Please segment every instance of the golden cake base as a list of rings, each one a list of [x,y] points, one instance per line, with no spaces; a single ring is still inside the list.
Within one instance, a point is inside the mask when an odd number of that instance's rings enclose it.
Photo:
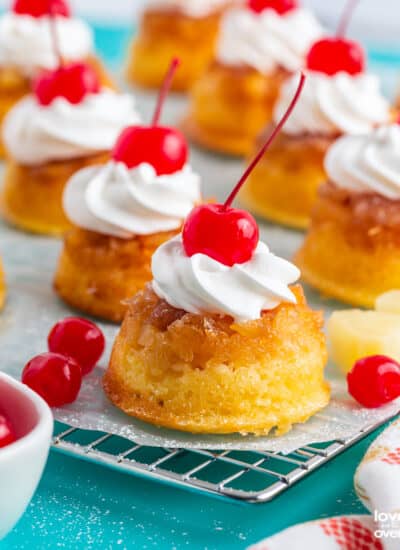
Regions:
[[[31,81],[17,70],[13,68],[0,68],[0,127],[6,115],[14,106],[20,100],[31,92]],[[106,70],[101,60],[94,56],[86,60],[93,68],[99,76],[100,81],[102,85],[110,88],[115,89],[115,85],[112,79]],[[0,158],[4,158],[6,154],[2,141],[0,139]]]
[[[114,322],[121,322],[127,309],[127,300],[131,298],[152,279],[151,268],[151,258],[156,249],[163,243],[177,234],[177,232],[167,232],[146,236],[140,236],[127,240],[101,235],[96,233],[74,228],[66,234],[63,248],[59,261],[54,282],[55,290],[63,300],[73,307],[88,314]]]
[[[376,298],[388,290],[400,288],[400,201],[389,201],[374,195],[357,197],[344,194],[342,200],[340,193],[324,186],[321,190],[314,212],[312,223],[303,245],[296,255],[295,262],[301,270],[304,280],[328,297],[335,298],[355,306],[374,307]],[[397,227],[389,227],[394,215],[397,219]]]
[[[264,75],[249,67],[237,67],[227,66],[214,62],[194,85],[191,92],[189,111],[182,124],[182,128],[191,139],[199,145],[211,150],[223,153],[242,156],[250,153],[253,147],[255,139],[265,127],[271,122],[273,109],[283,82],[288,75],[286,71],[279,69],[268,75]]]
[[[144,12],[138,37],[132,42],[128,55],[128,61],[126,69],[126,76],[127,80],[145,87],[158,89],[162,83],[172,58],[178,57],[181,63],[172,83],[172,89],[176,91],[187,91],[196,79],[202,74],[213,57],[220,19],[222,11],[202,18],[193,18],[176,11],[160,11],[152,10]]]
[[[279,435],[289,431],[294,423],[303,422],[329,403],[330,387],[324,380],[323,373],[327,357],[325,341],[321,328],[323,316],[308,309],[300,286],[293,289],[299,299],[296,305],[282,304],[273,311],[265,312],[260,320],[232,325],[231,317],[203,316],[190,314],[173,308],[155,295],[149,285],[132,302],[115,342],[109,367],[104,378],[104,389],[110,400],[127,414],[159,426],[197,433],[240,433],[267,434],[275,427]]]
[[[282,132],[273,143],[261,161],[256,167],[241,190],[240,197],[243,204],[254,213],[271,221],[295,228],[302,229],[306,228],[310,222],[311,212],[317,197],[317,190],[320,184],[327,180],[323,165],[324,157],[328,148],[335,138],[308,135],[298,136],[290,136]],[[261,140],[257,140],[257,144],[254,150],[254,155],[261,146]],[[270,126],[264,134],[269,135],[274,128]]]
[[[7,161],[4,179],[4,183],[1,201],[1,211],[3,216],[8,222],[25,231],[56,236],[64,233],[71,225],[64,214],[62,206],[62,197],[66,183],[77,171],[88,166],[106,163],[109,158],[109,153],[103,153],[77,159],[47,163],[43,165],[33,166],[22,165],[11,159]]]

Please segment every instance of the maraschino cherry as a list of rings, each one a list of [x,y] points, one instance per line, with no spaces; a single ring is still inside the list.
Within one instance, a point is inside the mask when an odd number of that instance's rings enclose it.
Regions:
[[[0,448],[5,447],[16,441],[16,436],[12,424],[4,414],[0,413]]]
[[[355,7],[359,0],[349,0],[340,22],[336,36],[331,38],[325,38],[318,41],[312,46],[307,56],[306,65],[309,70],[320,72],[332,76],[340,72],[345,72],[351,75],[356,75],[361,73],[365,70],[366,62],[366,58],[365,53],[361,45],[357,42],[343,38]]]
[[[51,104],[55,99],[60,97],[64,98],[72,104],[79,104],[89,94],[95,94],[100,92],[100,84],[99,79],[96,73],[88,64],[81,62],[77,62],[65,64],[60,50],[55,18],[56,12],[53,11],[55,8],[53,4],[58,5],[52,1],[48,7],[48,13],[51,17],[51,29],[53,40],[53,45],[58,61],[58,68],[51,71],[45,71],[37,77],[33,83],[33,91],[39,103],[44,106]]]
[[[144,163],[152,165],[158,175],[165,175],[174,173],[182,169],[187,162],[188,154],[188,147],[185,138],[178,130],[169,127],[159,126],[159,121],[163,105],[167,95],[175,72],[179,64],[178,59],[174,59],[171,64],[164,80],[159,96],[152,122],[150,126],[132,126],[125,129],[121,134],[116,143],[112,153],[113,160],[124,163],[130,169]]]
[[[82,318],[74,317],[69,317],[58,322],[51,330],[48,337],[48,346],[50,351],[71,357],[76,360],[82,369],[82,374],[85,375],[92,371],[102,355],[105,347],[105,339],[103,334],[99,327],[90,321]]]
[[[90,321],[82,318],[69,317],[58,322],[51,330],[48,336],[48,346],[50,351],[36,356],[27,363],[22,374],[22,381],[43,397],[48,404],[53,407],[60,406],[71,403],[78,397],[82,382],[82,377],[92,371],[104,351],[105,345],[105,338],[99,327]]]
[[[298,8],[298,0],[248,0],[248,5],[250,9],[254,12],[259,13],[267,9],[271,9],[277,12],[278,14],[283,15],[293,10]]]
[[[42,17],[48,15],[51,9],[52,15],[57,16],[70,17],[70,9],[68,3],[64,0],[15,0],[12,9],[13,12],[20,15],[29,15],[36,18]]]
[[[400,396],[400,364],[388,357],[380,355],[376,355],[357,360],[352,369],[347,376],[348,390],[351,395],[362,405],[369,408],[375,408],[383,405],[395,399]]]
[[[230,207],[240,189],[263,156],[276,136],[280,131],[296,105],[302,91],[306,76],[302,74],[298,88],[294,97],[285,114],[255,158],[249,166],[233,190],[224,204],[206,204],[195,207],[189,215],[183,227],[183,244],[186,254],[190,257],[198,253],[206,255],[223,264],[229,266],[245,263],[251,259],[259,240],[259,231],[256,221],[248,212]]]
[[[71,403],[76,400],[80,390],[82,381],[82,371],[81,366],[73,359],[62,354],[48,352],[37,356],[30,360],[24,368],[22,375],[22,382],[28,386],[37,393],[52,407],[56,407]]]

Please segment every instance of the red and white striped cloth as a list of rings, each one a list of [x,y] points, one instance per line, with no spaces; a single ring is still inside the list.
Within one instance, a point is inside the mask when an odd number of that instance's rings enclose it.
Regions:
[[[294,526],[253,546],[248,550],[387,550],[400,550],[400,419],[393,423],[374,441],[357,469],[354,480],[356,492],[360,499],[372,515],[359,515],[343,516],[319,520]]]

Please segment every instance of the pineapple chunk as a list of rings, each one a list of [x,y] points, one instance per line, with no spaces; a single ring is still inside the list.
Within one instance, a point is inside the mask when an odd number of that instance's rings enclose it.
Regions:
[[[377,354],[386,355],[400,362],[400,315],[387,312],[352,310],[334,312],[328,322],[328,339],[331,357],[337,366],[346,373],[353,367],[355,361],[361,358]]]
[[[379,296],[376,300],[375,305],[375,309],[380,312],[395,313],[400,314],[400,290],[391,290]]]

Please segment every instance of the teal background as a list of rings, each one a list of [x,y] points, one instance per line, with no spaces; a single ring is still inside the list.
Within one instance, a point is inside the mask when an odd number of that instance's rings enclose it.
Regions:
[[[30,549],[53,550],[57,548],[94,550],[119,549],[156,549],[227,550],[244,549],[250,544],[296,523],[339,514],[365,513],[365,509],[353,492],[353,473],[374,436],[370,436],[323,467],[270,503],[255,505],[228,502],[143,479],[118,473],[100,466],[52,452],[39,489],[27,512],[16,528],[0,546],[2,550]]]
[[[23,518],[14,530],[0,545],[1,550],[46,549],[150,549],[243,549],[261,539],[296,523],[333,515],[366,512],[353,491],[353,472],[376,433],[353,447],[270,503],[259,505],[249,505],[227,502],[140,478],[127,475],[51,451],[47,467],[37,493]],[[120,67],[131,32],[129,27],[111,27],[95,25],[97,48],[115,71]],[[393,90],[397,75],[395,65],[400,69],[400,51],[386,51],[372,46],[370,50],[371,66],[382,74],[387,90]]]

